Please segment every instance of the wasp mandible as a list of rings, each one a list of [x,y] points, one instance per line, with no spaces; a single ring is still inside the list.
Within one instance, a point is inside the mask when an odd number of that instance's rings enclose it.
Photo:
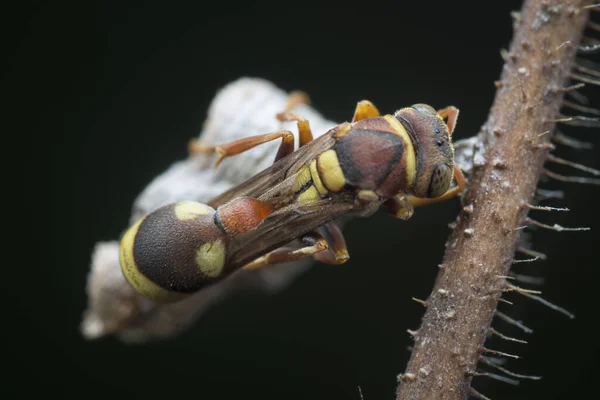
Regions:
[[[364,100],[357,104],[352,121],[339,124],[314,141],[308,120],[291,111],[298,102],[304,101],[304,94],[291,94],[288,107],[276,117],[281,121],[296,121],[299,134],[299,148],[294,150],[294,133],[285,130],[254,136],[215,146],[207,146],[193,140],[190,145],[190,153],[213,153],[218,155],[215,167],[225,158],[239,154],[261,144],[280,139],[281,143],[272,166],[205,204],[194,202],[179,202],[161,207],[142,218],[128,229],[121,239],[120,262],[125,277],[140,294],[157,301],[176,301],[224,278],[240,268],[250,269],[297,260],[311,255],[323,263],[340,264],[350,259],[343,236],[334,221],[345,215],[369,216],[382,206],[396,218],[407,219],[413,215],[413,207],[453,198],[467,186],[463,174],[454,162],[454,150],[451,139],[460,110],[452,106],[437,111],[427,104],[416,104],[382,116],[371,102]],[[293,239],[298,239],[305,245],[300,248],[286,247]],[[453,176],[457,184],[451,187]]]

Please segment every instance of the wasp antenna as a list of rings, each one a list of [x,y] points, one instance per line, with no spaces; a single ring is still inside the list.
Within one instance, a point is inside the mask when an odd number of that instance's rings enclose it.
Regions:
[[[552,230],[559,232],[568,231],[587,231],[591,229],[590,227],[564,227],[558,224],[548,225],[527,217],[526,222],[529,224],[537,226],[541,228]]]
[[[491,349],[485,347],[481,347],[480,350],[482,353],[486,353],[493,354],[506,357],[517,359],[520,359],[521,357],[517,355],[512,354],[503,352],[497,350]]]
[[[476,390],[472,387],[469,388],[470,394],[470,396],[477,398],[481,400],[491,400],[490,398],[484,395]]]
[[[581,164],[569,161],[550,154],[546,157],[548,161],[568,166],[582,171],[587,172],[596,176],[600,176],[600,170],[585,166]]]
[[[589,23],[588,21],[587,27],[590,29],[600,32],[600,24],[595,23],[590,21]]]
[[[516,291],[522,295],[538,302],[557,312],[561,313],[571,319],[575,318],[574,314],[561,307],[556,305],[541,297],[531,293],[535,291],[528,291],[522,290],[524,291]]]
[[[580,9],[587,10],[585,9],[590,9],[592,11],[599,11],[600,9],[600,3],[594,3],[596,4],[592,4],[584,6]]]
[[[585,113],[591,114],[594,115],[600,115],[600,110],[590,107],[583,106],[569,101],[567,100],[563,100],[562,105],[569,108]]]
[[[560,190],[549,190],[538,188],[537,187],[536,192],[537,200],[540,201],[551,199],[563,199],[564,197],[564,192]]]
[[[519,246],[516,250],[517,251],[524,254],[534,257],[536,257],[542,260],[546,260],[547,256],[543,253],[535,251],[534,250]]]
[[[574,91],[584,87],[585,85],[585,83],[579,83],[570,86],[559,88],[556,90],[559,92],[565,93]]]
[[[524,332],[529,334],[533,333],[533,330],[525,325],[520,321],[518,321],[501,312],[497,310],[496,309],[495,314],[495,315],[506,322],[519,328],[524,331]]]
[[[547,176],[558,181],[567,182],[585,184],[600,185],[600,179],[589,178],[585,177],[571,176],[567,176],[555,173],[544,168],[543,173]]]
[[[482,376],[497,380],[501,382],[507,383],[515,386],[519,385],[519,381],[515,379],[513,379],[497,374],[485,371],[482,372],[478,371],[467,371],[467,374],[475,377],[476,376]]]
[[[532,276],[513,273],[511,273],[511,275],[514,279],[514,280],[519,282],[521,283],[537,285],[542,285],[544,282],[544,278],[540,277],[536,277]],[[532,261],[540,258],[536,258],[534,259],[524,260],[526,261]]]
[[[511,337],[503,334],[493,328],[490,328],[489,332],[493,335],[495,335],[504,340],[509,341],[515,342],[523,344],[527,344],[528,343],[527,341]],[[484,358],[483,355],[482,358]]]
[[[412,300],[413,300],[418,303],[423,305],[426,309],[427,307],[427,302],[423,300],[413,297],[412,296]]]
[[[480,359],[485,364],[497,369],[505,374],[515,378],[522,379],[536,380],[540,380],[542,378],[541,376],[537,376],[518,374],[511,371],[499,365],[492,361],[490,357],[481,356]]]
[[[590,142],[584,142],[568,136],[560,132],[556,132],[552,139],[554,142],[576,149],[592,149],[594,145]],[[600,110],[599,113],[600,116]]]

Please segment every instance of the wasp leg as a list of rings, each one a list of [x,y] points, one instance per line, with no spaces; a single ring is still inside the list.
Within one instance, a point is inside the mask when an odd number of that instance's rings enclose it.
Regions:
[[[414,206],[419,206],[426,205],[443,201],[447,200],[456,196],[463,192],[466,187],[467,183],[465,178],[462,172],[459,167],[455,163],[454,168],[454,174],[456,182],[456,185],[441,196],[436,198],[419,198],[412,196],[407,197]]]
[[[380,113],[373,103],[367,100],[363,100],[358,102],[353,117],[352,122],[356,122],[364,119],[377,117],[380,116]]]
[[[345,263],[349,259],[349,255],[343,234],[335,222],[330,222],[322,227],[326,239],[329,245],[328,249],[322,252],[315,254],[314,258],[319,261],[328,264],[334,264],[336,265]]]
[[[285,107],[284,111],[292,111],[297,105],[304,104],[310,104],[310,99],[307,93],[300,91],[293,91],[289,93],[286,107]]]
[[[409,196],[404,195],[400,195],[391,198],[385,201],[383,205],[387,212],[396,218],[407,220],[413,216],[414,212],[414,206],[413,202],[409,198]]]
[[[328,249],[328,241],[322,236],[315,232],[309,232],[301,237],[301,241],[305,244],[305,247],[295,249],[287,247],[283,247],[272,251],[263,256],[262,256],[247,264],[242,268],[247,269],[256,269],[265,266],[289,262],[294,261],[320,253]]]
[[[301,147],[313,140],[312,132],[308,121],[303,117],[290,111],[284,111],[276,115],[277,119],[282,122],[291,121],[296,121],[299,134],[299,146]]]
[[[338,237],[334,239],[333,249],[331,249],[327,239],[316,231],[312,231],[303,235],[300,239],[305,246],[298,249],[283,247],[272,251],[264,255],[245,265],[242,269],[255,269],[270,265],[285,263],[299,260],[306,257],[315,256],[331,252],[332,254],[317,258],[320,261],[333,264],[340,264],[348,260],[347,251],[344,259],[343,251],[345,248],[345,243],[342,236],[342,240],[341,244]],[[338,254],[335,254],[336,246],[340,246],[344,248],[337,248]]]
[[[232,142],[215,146],[208,146],[201,144],[196,140],[192,140],[189,145],[189,152],[193,154],[196,153],[216,153],[220,156],[215,163],[215,167],[219,165],[224,158],[239,154],[259,145],[281,138],[282,141],[276,156],[275,162],[294,151],[294,136],[292,132],[286,130],[276,132],[243,138]]]
[[[449,131],[451,137],[455,128],[459,112],[459,109],[453,106],[450,106],[443,109],[437,111],[438,115],[443,119],[447,119],[447,124]]]
[[[296,121],[299,133],[299,146],[301,147],[313,140],[312,132],[308,121],[303,117],[291,111],[299,104],[310,104],[309,96],[305,92],[299,91],[294,91],[289,94],[287,104],[283,112],[277,114],[276,117],[280,122]]]

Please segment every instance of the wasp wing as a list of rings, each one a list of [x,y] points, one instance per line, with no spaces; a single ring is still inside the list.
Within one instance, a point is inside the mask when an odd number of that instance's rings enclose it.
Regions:
[[[333,136],[337,128],[333,129],[324,134],[276,162],[266,169],[238,185],[215,197],[208,202],[208,205],[214,208],[236,197],[245,196],[265,200],[269,200],[263,196],[268,193],[276,194],[280,196],[286,194],[293,181],[290,177],[297,173],[299,169],[305,165],[322,152],[328,149],[335,144],[335,140]]]

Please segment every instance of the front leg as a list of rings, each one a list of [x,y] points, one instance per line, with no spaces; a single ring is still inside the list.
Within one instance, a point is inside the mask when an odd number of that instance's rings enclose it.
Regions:
[[[415,206],[421,206],[435,203],[447,200],[453,198],[457,196],[465,190],[467,183],[465,178],[460,168],[456,163],[453,167],[454,171],[454,175],[456,182],[456,186],[452,187],[441,196],[436,198],[419,198],[412,196],[408,196],[411,203]]]

